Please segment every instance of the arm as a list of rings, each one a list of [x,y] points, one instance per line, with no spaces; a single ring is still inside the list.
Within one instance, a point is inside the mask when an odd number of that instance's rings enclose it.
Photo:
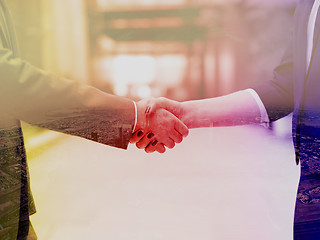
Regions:
[[[264,83],[257,85],[253,88],[258,94],[262,101],[267,111],[270,121],[275,121],[289,114],[293,111],[294,107],[294,92],[293,59],[293,44],[291,39],[280,63],[274,70],[273,73],[274,75],[272,80],[264,82]],[[304,78],[304,75],[299,77]]]
[[[164,98],[153,99],[149,100],[149,114],[153,114],[158,108],[163,108],[171,112],[185,123],[188,128],[197,128],[215,126],[230,126],[257,123],[261,123],[261,115],[259,106],[256,100],[250,92],[246,90],[244,90],[220,97],[207,99],[182,102],[178,102]]]
[[[257,123],[261,123],[261,115],[259,106],[255,98],[250,92],[245,90],[221,97],[208,99],[183,102],[178,102],[165,98],[149,99],[146,105],[148,106],[146,112],[148,118],[154,117],[160,111],[166,110],[172,113],[179,119],[189,128],[195,128],[217,126],[230,126]],[[145,148],[146,152],[159,151],[158,145],[153,145],[151,141],[144,135],[137,132],[133,134],[133,135],[130,141],[136,144],[138,148]],[[165,129],[169,124],[162,124]],[[175,129],[179,129],[176,125]]]
[[[251,94],[248,90],[236,92],[222,97],[201,100],[189,101],[180,103],[175,101],[164,98],[154,99],[149,100],[147,114],[153,114],[158,108],[163,108],[171,112],[185,123],[188,128],[193,128],[217,126],[229,126],[249,124],[274,121],[290,113],[293,108],[293,88],[292,69],[293,69],[291,45],[290,44],[280,65],[274,70],[274,79],[255,88],[259,95],[255,96]],[[137,145],[142,143],[139,142],[140,138],[134,134],[132,138],[132,142],[137,142]],[[146,147],[146,151],[149,147],[145,141],[140,147]]]
[[[137,103],[137,111],[135,111],[135,105],[132,100],[108,94],[90,86],[56,76],[43,71],[14,56],[10,50],[2,48],[0,51],[0,72],[3,74],[0,82],[0,108],[2,113],[38,126],[73,135],[82,137],[105,144],[121,148],[127,148],[135,124],[136,131],[139,127],[151,133],[167,146],[172,148],[176,142],[182,141],[180,135],[176,136],[175,129],[180,129],[181,136],[186,136],[188,130],[181,121],[172,114],[168,112],[161,111],[147,121],[145,115],[146,101],[141,101]],[[164,152],[165,149],[163,145],[159,152]],[[166,129],[161,126],[169,126]],[[155,140],[153,137],[149,140]]]
[[[221,97],[201,100],[189,101],[180,103],[175,101],[164,98],[154,99],[150,99],[148,104],[147,114],[151,115],[155,113],[159,108],[163,108],[171,112],[185,123],[188,128],[194,128],[216,126],[229,126],[249,124],[274,121],[289,114],[293,109],[293,78],[292,41],[291,41],[279,66],[274,71],[274,79],[253,88],[259,94],[257,99],[248,91],[240,91]],[[140,144],[140,137],[135,133],[130,141]],[[146,141],[138,147],[149,147]],[[266,109],[267,114],[264,113]]]
[[[1,74],[0,89],[0,107],[2,115],[26,121],[26,122],[57,131],[82,137],[105,144],[122,148],[126,148],[132,133],[132,129],[135,121],[135,114],[134,105],[132,101],[128,99],[108,94],[90,86],[56,76],[43,71],[14,56],[10,50],[4,48],[0,48],[0,70]]]
[[[257,123],[261,123],[261,116],[259,107],[256,101],[252,95],[247,91],[240,91],[224,96],[220,97],[201,100],[189,101],[181,103],[181,109],[180,116],[183,122],[190,128],[195,128],[215,126],[230,126],[250,124]]]
[[[250,93],[249,91],[240,91],[222,97],[200,100],[185,102],[175,105],[172,100],[171,103],[167,102],[167,105],[171,105],[176,106],[170,108],[171,111],[175,111],[182,119],[189,128],[216,126],[230,126],[265,122],[265,119],[261,119],[262,110],[258,103],[261,98],[262,104],[267,111],[267,115],[272,122],[283,117],[292,112],[294,103],[293,74],[292,40],[286,50],[281,62],[274,70],[274,79],[258,85],[253,88],[258,95],[259,99],[255,99]]]
[[[222,97],[200,100],[190,101],[179,103],[168,99],[162,98],[155,100],[150,99],[149,110],[152,114],[157,108],[164,108],[173,113],[179,118],[181,118],[189,128],[216,126],[230,126],[257,123],[261,123],[261,115],[259,105],[254,97],[247,91],[240,91]],[[287,115],[292,112],[294,99],[293,95],[293,65],[292,42],[291,40],[280,63],[274,70],[274,78],[267,82],[258,85],[253,88],[257,93],[267,111],[270,121],[274,121]]]

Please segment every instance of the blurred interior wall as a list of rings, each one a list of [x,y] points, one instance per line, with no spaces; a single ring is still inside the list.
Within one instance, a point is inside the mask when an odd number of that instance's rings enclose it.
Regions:
[[[86,20],[86,5],[84,1],[80,0],[30,0],[26,1],[14,0],[9,0],[8,4],[13,16],[19,43],[20,52],[22,57],[37,66],[60,75],[73,79],[83,81],[88,81],[88,42]]]
[[[152,88],[162,95],[181,100],[194,98],[211,97],[250,87],[257,82],[272,78],[272,70],[279,62],[289,37],[292,18],[292,9],[296,0],[288,0],[279,2],[258,0],[238,1],[184,1],[176,0],[173,5],[203,7],[203,13],[201,17],[202,23],[209,31],[206,43],[205,66],[205,72],[203,76],[199,74],[200,64],[196,57],[191,56],[190,66],[172,71],[166,67],[170,61],[174,62],[174,58],[164,61],[159,70],[155,70]],[[87,5],[96,1],[88,0],[30,0],[26,1],[10,0],[8,3],[15,21],[22,57],[37,66],[69,78],[92,83],[93,75],[102,75],[98,77],[115,85],[113,80],[105,72],[114,73],[114,63],[110,61],[103,65],[101,73],[90,74],[91,70],[97,72],[92,66],[92,56],[89,57],[88,51],[92,52],[92,43],[89,44],[89,36],[87,22]],[[150,1],[136,1],[132,0],[120,1],[99,0],[100,5],[106,6],[135,4],[139,7],[143,3],[155,8],[160,1],[163,6],[169,1],[154,0]],[[184,76],[190,71],[190,81],[183,85],[179,80],[171,81],[167,86],[165,79],[170,79],[174,76]],[[199,47],[196,42],[192,51],[197,52]],[[184,86],[187,93],[179,97]],[[128,44],[128,48],[133,49],[132,45]],[[126,65],[118,67],[122,70]],[[204,91],[198,91],[199,86]],[[112,47],[114,53],[117,49]],[[95,26],[100,22],[94,22]],[[111,57],[110,53],[105,57]],[[139,73],[137,78],[141,78]]]
[[[205,76],[206,91],[204,97],[211,97],[225,94],[242,89],[250,87],[260,82],[272,79],[273,74],[273,70],[279,63],[290,38],[294,5],[294,1],[282,3],[271,3],[267,4],[262,1],[239,1],[235,4],[234,0],[232,3],[225,3],[221,8],[219,18],[217,19],[215,28],[209,28],[208,46],[206,64],[206,78]]]
[[[159,5],[160,0],[149,0],[147,8],[140,0],[112,1],[99,0],[98,6],[92,9],[96,14],[113,15],[116,11],[122,24],[106,25],[98,35],[102,36],[104,41],[92,42],[92,48],[97,49],[94,68],[95,75],[98,82],[109,82],[113,85],[115,93],[130,97],[143,97],[138,93],[141,88],[150,90],[143,92],[155,96],[165,96],[178,100],[186,100],[219,96],[232,92],[250,87],[258,83],[272,78],[274,68],[279,62],[289,39],[295,0],[287,0],[282,2],[257,0],[210,1],[202,0],[183,1],[174,5]],[[170,40],[149,38],[149,36],[160,34],[164,36],[172,36],[169,28],[166,34],[162,29],[153,26],[155,16],[141,17],[139,12],[148,10],[160,16],[163,10],[170,11],[176,9],[184,10],[187,8],[200,9],[200,14],[190,19],[185,19],[176,13],[173,17],[181,21],[181,26],[169,26],[176,28],[175,36],[179,36],[178,32],[186,25],[191,25],[195,30],[204,29],[205,36],[190,42],[185,41],[194,33],[190,31],[186,33],[186,39]],[[116,36],[112,36],[112,32],[105,33],[108,28],[112,30],[131,29],[137,28],[129,34],[124,31]],[[90,25],[91,29],[105,24],[105,18],[96,18]],[[146,72],[143,68],[151,72],[149,80],[142,83],[133,79],[142,79]],[[178,53],[184,60],[184,66],[172,68],[167,66],[177,66],[179,62],[174,52]],[[147,64],[139,64],[140,54],[149,59],[149,64],[156,63],[151,67]],[[139,34],[140,29],[145,29],[149,31],[143,40]],[[131,14],[136,14],[135,18],[128,17],[126,12],[129,8]],[[157,23],[166,25],[165,19],[159,18]],[[120,57],[127,57],[131,61],[117,61]],[[117,78],[117,73],[117,68],[121,74],[122,78]],[[122,69],[128,70],[133,69],[138,71],[130,73]],[[131,36],[136,36],[140,41],[130,39]],[[166,61],[158,61],[159,57],[165,57]],[[134,26],[135,20],[139,20],[140,25]],[[174,48],[158,46],[170,46]],[[151,50],[147,51],[149,45]],[[128,39],[123,39],[129,35]],[[184,44],[184,49],[180,47]]]
[[[39,67],[43,66],[43,56],[42,50],[44,34],[42,20],[46,14],[42,10],[43,5],[41,0],[34,0],[24,1],[14,0],[6,1],[11,12],[14,22],[15,28],[18,38],[18,43],[21,57],[29,61],[33,64]]]

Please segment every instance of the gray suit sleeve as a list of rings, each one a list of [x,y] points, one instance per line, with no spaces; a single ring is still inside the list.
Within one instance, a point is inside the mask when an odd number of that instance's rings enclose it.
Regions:
[[[252,88],[258,93],[258,94],[266,108],[270,121],[274,121],[283,117],[287,115],[293,111],[294,106],[294,102],[293,73],[293,63],[292,48],[292,44],[290,43],[286,50],[281,62],[274,70],[274,76],[272,80],[263,83]]]
[[[22,60],[15,57],[10,50],[4,48],[0,48],[0,71],[1,75],[0,86],[0,112],[10,115],[16,118],[38,126],[61,132],[78,136],[112,146],[126,149],[130,138],[135,119],[135,110],[133,102],[128,99],[108,94],[90,86],[56,76],[41,70]]]

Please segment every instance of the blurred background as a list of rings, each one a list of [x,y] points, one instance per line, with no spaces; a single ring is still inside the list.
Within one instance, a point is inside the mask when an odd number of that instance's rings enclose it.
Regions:
[[[11,0],[9,4],[13,13],[17,28],[22,56],[38,66],[78,81],[83,81],[109,92],[137,99],[152,96],[165,96],[178,100],[186,100],[217,96],[249,87],[254,83],[272,78],[272,70],[278,63],[290,35],[291,22],[295,4],[295,0],[277,1],[247,0],[232,0],[228,1],[212,0],[83,0],[54,1],[31,0],[26,3],[16,0]]]
[[[258,126],[192,130],[186,141],[164,155],[147,155],[131,146],[127,152],[95,144],[88,141],[24,125],[33,191],[38,211],[32,220],[40,239],[73,239],[158,240],[260,239],[292,239],[292,221],[298,169],[294,164],[293,152],[290,134],[291,127],[289,118],[274,125],[271,130]],[[227,0],[30,0],[26,1],[10,0],[8,4],[14,19],[22,57],[37,66],[68,78],[90,84],[104,91],[137,100],[151,96],[163,96],[180,101],[218,96],[247,88],[273,77],[272,70],[279,62],[289,39],[296,0]]]

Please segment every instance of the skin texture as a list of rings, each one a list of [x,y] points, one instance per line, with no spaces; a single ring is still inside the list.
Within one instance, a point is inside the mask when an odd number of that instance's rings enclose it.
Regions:
[[[187,128],[196,128],[218,126],[230,126],[260,123],[261,121],[260,109],[254,97],[247,91],[241,91],[220,97],[200,100],[181,102],[174,101],[166,98],[152,98],[144,101],[143,106],[146,110],[144,114],[151,124],[149,130],[142,133],[135,132],[131,138],[131,142],[136,144],[139,149],[145,148],[146,152],[150,152],[154,151],[163,152],[163,148],[162,143],[169,148],[175,147],[172,142],[180,143],[182,139],[179,134],[184,137],[184,129],[176,120],[174,124],[169,122],[170,117],[169,112],[184,123]],[[146,137],[152,128],[153,125],[160,132],[151,138]],[[166,121],[156,127],[157,122],[158,124],[162,120]],[[157,143],[151,142],[155,139],[159,140]],[[169,136],[172,141],[168,140],[165,136]]]
[[[175,146],[176,143],[181,143],[184,137],[188,135],[189,131],[186,125],[172,113],[164,109],[159,108],[155,111],[151,113],[147,112],[148,106],[151,102],[149,98],[148,100],[142,100],[137,103],[138,116],[137,117],[137,125],[132,136],[130,140],[131,143],[136,143],[136,146],[140,149],[145,149],[146,152],[149,153],[156,151],[163,154],[166,150],[165,146],[171,149]]]

